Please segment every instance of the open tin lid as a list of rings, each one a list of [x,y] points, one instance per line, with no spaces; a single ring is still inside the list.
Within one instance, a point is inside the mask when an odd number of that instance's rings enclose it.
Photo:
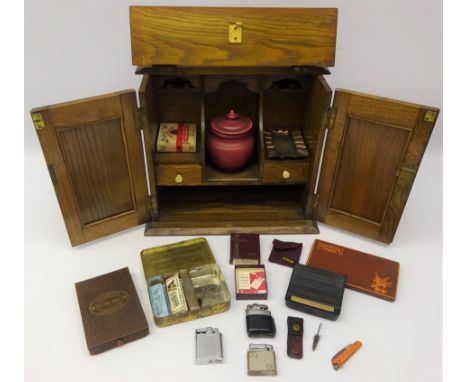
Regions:
[[[191,67],[276,67],[309,66],[329,67],[334,66],[336,46],[337,16],[337,8],[261,8],[181,7],[131,6],[130,11],[131,45],[133,66],[171,65]]]
[[[198,238],[146,249],[140,252],[146,280],[148,280],[154,276],[177,272],[183,269],[188,269],[207,264],[215,264],[216,262],[208,243],[206,239],[202,238]]]

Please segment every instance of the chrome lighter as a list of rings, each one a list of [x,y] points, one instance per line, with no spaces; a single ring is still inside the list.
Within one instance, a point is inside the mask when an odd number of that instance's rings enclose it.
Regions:
[[[208,327],[204,328],[196,329],[195,335],[196,345],[196,358],[195,363],[199,365],[222,363],[223,362],[222,341],[222,335],[217,328]]]
[[[275,356],[274,350],[272,345],[264,344],[250,344],[249,349],[247,354],[247,358],[248,376],[273,376],[277,375]]]

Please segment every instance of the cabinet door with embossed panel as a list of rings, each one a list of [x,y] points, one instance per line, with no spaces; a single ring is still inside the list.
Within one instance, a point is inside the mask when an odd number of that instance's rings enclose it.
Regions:
[[[316,213],[317,220],[388,244],[392,241],[436,119],[438,113],[438,109],[342,90],[337,90],[334,98],[332,120],[329,125],[318,190],[318,207]]]
[[[80,244],[147,222],[149,218],[145,203],[147,194],[145,168],[140,131],[135,121],[136,103],[136,95],[134,91],[123,91],[117,93],[34,109],[31,113],[72,245]]]

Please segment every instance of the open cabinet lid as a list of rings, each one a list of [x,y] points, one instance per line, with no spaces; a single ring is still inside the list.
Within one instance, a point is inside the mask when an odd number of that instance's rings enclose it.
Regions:
[[[317,191],[318,205],[315,216],[321,222],[386,243],[392,241],[438,114],[439,109],[338,89],[335,94],[323,157],[319,183]]]
[[[131,6],[130,11],[131,45],[133,65],[138,66],[168,65],[187,66],[246,67],[264,66],[269,67],[312,66],[330,67],[334,65],[336,44],[337,8],[244,8],[222,7],[175,7]]]
[[[137,110],[135,91],[130,90],[39,108],[30,111],[52,180],[72,246],[106,236],[151,220],[146,205],[148,191],[145,172],[145,165],[140,131],[135,118]]]

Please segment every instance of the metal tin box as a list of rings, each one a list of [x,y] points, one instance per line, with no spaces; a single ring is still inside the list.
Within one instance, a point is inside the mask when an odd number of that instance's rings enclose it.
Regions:
[[[230,305],[230,294],[223,275],[212,253],[208,243],[205,238],[197,238],[172,244],[145,249],[141,251],[141,256],[145,277],[149,288],[155,277],[160,276],[168,278],[184,270],[188,272],[199,307],[163,317],[154,317],[156,325],[162,327],[196,319],[226,311]]]

